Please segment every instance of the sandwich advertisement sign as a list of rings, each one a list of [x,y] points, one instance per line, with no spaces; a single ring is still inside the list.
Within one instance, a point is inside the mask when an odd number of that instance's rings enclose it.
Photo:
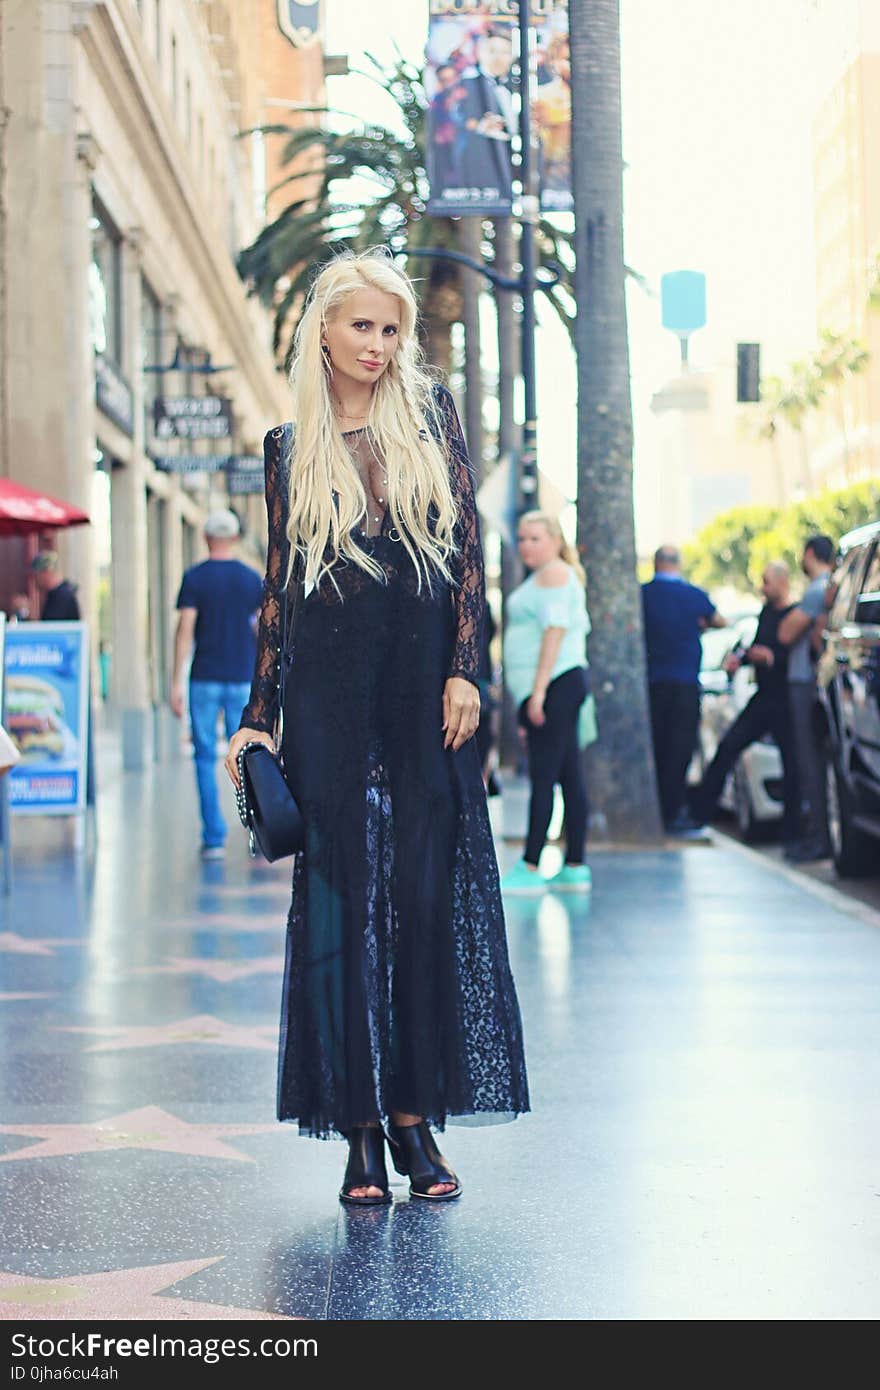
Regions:
[[[85,624],[77,622],[27,622],[6,628],[5,679],[5,726],[22,757],[9,776],[9,797],[12,810],[18,814],[72,814],[84,809],[86,802],[86,770],[88,719],[88,632]]]

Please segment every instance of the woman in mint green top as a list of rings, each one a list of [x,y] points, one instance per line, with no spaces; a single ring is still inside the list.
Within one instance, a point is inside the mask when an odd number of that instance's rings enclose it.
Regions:
[[[586,605],[584,575],[576,554],[566,541],[556,518],[535,510],[521,516],[518,527],[518,550],[530,575],[510,595],[506,605],[503,656],[505,682],[515,702],[528,747],[531,788],[528,831],[524,855],[501,882],[505,892],[540,893],[548,884],[537,869],[551,819],[555,784],[560,784],[565,808],[566,857],[562,869],[548,882],[553,888],[587,892],[591,885],[590,871],[584,862],[588,812],[588,804],[578,732],[580,712],[589,692],[586,641],[590,626]]]

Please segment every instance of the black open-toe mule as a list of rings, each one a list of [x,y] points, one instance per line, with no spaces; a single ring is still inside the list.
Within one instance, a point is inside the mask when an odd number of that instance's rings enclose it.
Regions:
[[[410,1177],[410,1196],[437,1202],[453,1200],[461,1195],[462,1187],[456,1175],[439,1150],[425,1119],[413,1125],[400,1126],[389,1123],[387,1137],[395,1170],[401,1175]],[[430,1193],[428,1188],[444,1183],[454,1183],[454,1189],[441,1193]]]
[[[349,1143],[349,1155],[342,1187],[339,1194],[341,1202],[354,1206],[376,1206],[390,1203],[392,1199],[388,1184],[384,1153],[385,1137],[382,1128],[377,1125],[352,1127],[345,1135]],[[381,1190],[382,1196],[351,1196],[352,1189],[375,1186]]]

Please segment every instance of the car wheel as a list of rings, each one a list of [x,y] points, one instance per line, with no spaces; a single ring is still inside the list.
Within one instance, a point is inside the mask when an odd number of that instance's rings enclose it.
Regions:
[[[827,823],[832,855],[837,873],[842,877],[857,877],[877,872],[878,854],[878,842],[854,825],[852,798],[829,739],[825,747],[826,804]]]

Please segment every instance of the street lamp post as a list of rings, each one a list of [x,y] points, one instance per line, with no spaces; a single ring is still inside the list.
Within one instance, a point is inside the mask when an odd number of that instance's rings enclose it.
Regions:
[[[536,278],[535,253],[535,228],[539,215],[536,170],[532,147],[529,81],[530,75],[530,0],[519,0],[520,76],[520,141],[521,223],[520,252],[521,264],[520,289],[522,301],[521,318],[521,357],[524,394],[524,419],[519,478],[519,511],[526,511],[535,506],[537,498],[537,410],[535,356],[535,300]]]

